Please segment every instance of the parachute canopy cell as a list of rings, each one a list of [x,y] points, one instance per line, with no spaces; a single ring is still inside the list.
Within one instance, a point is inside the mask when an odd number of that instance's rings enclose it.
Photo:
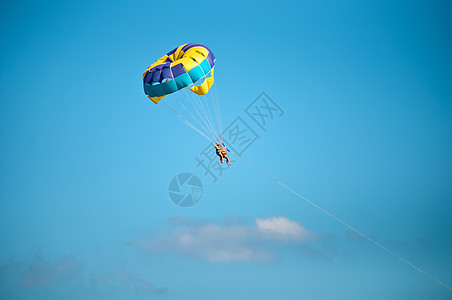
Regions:
[[[163,98],[168,95],[187,87],[193,85],[198,81],[204,78],[203,84],[197,86],[193,86],[189,89],[193,92],[199,95],[205,95],[211,88],[214,80],[213,71],[215,64],[215,57],[211,51],[205,46],[201,44],[189,43],[180,46],[171,51],[147,68],[143,75],[143,81],[145,94],[156,104]]]

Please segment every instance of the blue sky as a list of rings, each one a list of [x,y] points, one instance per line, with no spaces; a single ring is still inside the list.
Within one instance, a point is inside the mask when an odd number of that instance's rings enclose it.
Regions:
[[[444,1],[273,1],[163,2],[87,1],[18,1],[1,3],[0,32],[1,165],[0,194],[0,298],[8,299],[232,299],[450,299],[452,292],[363,239],[239,160],[214,183],[194,161],[209,142],[144,97],[141,77],[146,67],[179,44],[194,42],[207,45],[217,56],[215,76],[223,124],[229,124],[240,116],[260,137],[242,154],[245,159],[450,286],[452,282],[451,160],[452,146],[452,77],[451,4]],[[172,178],[183,171],[197,175],[204,185],[201,201],[189,208],[180,208],[170,201],[167,189]],[[269,121],[264,132],[246,113],[246,108],[264,91],[285,113]]]

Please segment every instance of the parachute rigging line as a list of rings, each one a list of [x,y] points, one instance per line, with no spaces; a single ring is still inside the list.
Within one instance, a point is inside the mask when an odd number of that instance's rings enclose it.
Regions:
[[[216,102],[217,113],[218,117],[220,131],[221,139],[222,143],[224,141],[223,134],[221,119],[220,108],[217,93],[217,89],[215,84],[214,87],[214,95],[211,97],[214,97]]]
[[[230,152],[244,162],[258,171],[290,192],[297,196],[324,213],[342,224],[351,230],[387,252],[401,261],[405,263],[421,273],[426,276],[448,289],[452,291],[452,288],[438,279],[433,276],[422,269],[382,245],[339,218],[319,206],[313,202],[302,196],[292,189],[252,164],[237,154]]]
[[[202,102],[193,95],[187,94],[189,93],[184,90],[184,92],[189,100],[190,101],[188,101],[198,117],[203,123],[206,127],[203,126],[210,135],[214,141],[216,138],[215,131],[213,127],[210,123],[209,121],[209,117],[206,115],[205,110],[203,107]],[[195,115],[191,114],[192,118],[197,119]],[[199,121],[196,122],[200,123]]]
[[[191,94],[196,97],[204,114],[213,132],[213,136],[217,139],[218,135],[215,129],[215,127],[213,123],[213,119],[211,114],[207,97],[208,93],[203,97],[205,101],[203,101],[201,96],[197,94]],[[207,80],[207,76],[210,73],[206,74],[203,69],[204,77],[199,81],[203,81]],[[204,102],[206,106],[205,108],[204,106]],[[211,73],[214,70],[212,69]]]
[[[212,116],[209,103],[208,98],[209,93],[208,93],[203,97],[197,94],[194,94],[201,106],[209,124],[211,127],[214,134],[215,139],[219,139],[219,136],[217,132],[216,127],[214,124],[213,120],[214,120]],[[205,102],[205,106],[204,108],[204,104]],[[204,98],[204,102],[203,100]]]
[[[188,94],[188,92],[184,90],[184,91],[187,96],[188,97],[192,99],[190,102],[193,108],[206,126],[209,130],[210,133],[214,139],[217,139],[216,134],[215,128],[212,124],[211,119],[212,118],[208,116],[206,111],[207,111],[204,107],[203,103],[199,95]],[[197,107],[198,105],[199,109]],[[197,101],[197,106],[196,104]]]
[[[166,103],[162,101],[162,103],[164,103],[164,107],[166,107],[175,117],[188,126],[203,136],[210,141],[212,141],[212,142],[214,141],[207,136],[195,126],[188,121],[176,111],[170,106]]]
[[[200,122],[191,112],[184,104],[180,103],[180,106],[182,109],[183,110],[189,114],[191,118],[195,120],[201,127],[204,130],[208,133],[209,131],[209,129],[207,128],[202,124]]]

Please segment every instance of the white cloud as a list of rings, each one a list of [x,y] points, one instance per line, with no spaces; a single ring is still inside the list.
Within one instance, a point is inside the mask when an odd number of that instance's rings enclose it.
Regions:
[[[254,225],[248,226],[242,223],[230,223],[223,225],[211,222],[194,222],[180,217],[169,221],[174,227],[168,230],[162,230],[155,232],[148,237],[134,241],[133,244],[152,253],[173,253],[194,256],[214,262],[257,261],[270,261],[274,256],[269,246],[276,244],[299,243],[315,236],[299,223],[284,217],[257,218]]]
[[[309,238],[312,234],[305,228],[295,221],[290,220],[286,217],[269,217],[271,218],[260,219],[256,219],[256,224],[259,231],[263,234],[270,238],[278,239],[293,240],[297,241],[302,240]]]

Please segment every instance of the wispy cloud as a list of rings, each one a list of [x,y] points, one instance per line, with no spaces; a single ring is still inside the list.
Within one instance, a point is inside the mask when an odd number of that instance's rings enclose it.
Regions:
[[[17,279],[13,283],[20,284],[21,287],[27,289],[52,286],[70,281],[81,277],[82,271],[81,265],[74,257],[66,255],[59,259],[51,261],[47,260],[43,255],[37,254],[31,260],[24,262],[12,262],[4,264],[0,267],[0,272],[3,278],[13,278]]]
[[[230,217],[225,225],[212,222],[195,222],[179,217],[170,220],[171,228],[166,230],[160,230],[152,233],[146,237],[137,240],[131,243],[151,253],[170,253],[186,255],[202,258],[214,262],[261,261],[266,261],[274,259],[274,253],[270,250],[271,246],[290,243],[300,243],[316,236],[297,222],[284,217],[257,218],[253,225],[247,225],[242,222],[231,222]]]
[[[92,287],[99,292],[104,292],[119,291],[125,288],[132,289],[136,297],[137,296],[145,297],[152,296],[159,296],[167,292],[167,287],[158,287],[153,284],[147,280],[130,274],[123,271],[117,270],[115,269],[103,274],[99,274],[92,276],[90,282]]]
[[[45,258],[42,254],[37,254],[32,259],[21,262],[11,261],[0,265],[0,284],[3,288],[7,287],[15,296],[10,298],[29,298],[30,293],[41,293],[52,290],[60,296],[54,296],[59,299],[151,299],[166,293],[167,287],[158,287],[149,281],[145,279],[117,269],[112,269],[103,273],[94,275],[91,273],[86,274],[86,268],[82,268],[82,264],[73,256],[66,255],[59,259],[53,260]]]

